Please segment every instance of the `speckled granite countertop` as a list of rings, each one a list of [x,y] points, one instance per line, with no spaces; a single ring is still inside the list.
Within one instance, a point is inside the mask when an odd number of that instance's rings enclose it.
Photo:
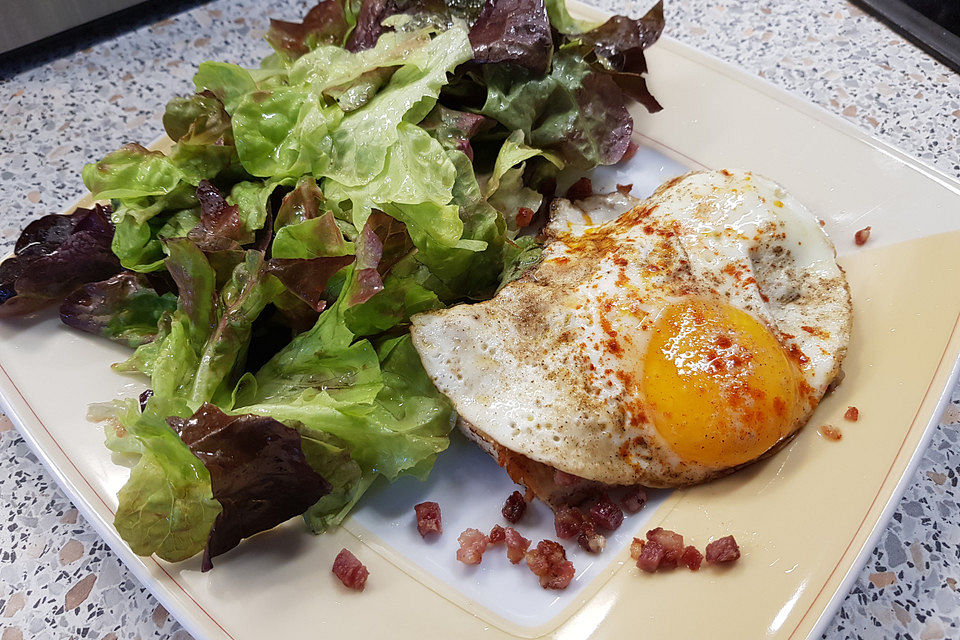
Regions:
[[[101,26],[60,49],[51,47],[0,62],[0,229],[0,254],[9,250],[25,220],[64,208],[81,195],[81,166],[128,141],[149,142],[162,132],[160,117],[167,98],[190,91],[193,69],[204,60],[218,58],[252,66],[268,48],[261,38],[268,15],[293,18],[306,12],[305,1],[219,0],[211,3],[170,2]],[[960,176],[960,78],[862,12],[842,0],[797,0],[793,2],[756,2],[752,0],[667,0],[668,34],[760,76],[851,121],[867,133],[891,143],[954,176]],[[190,638],[119,562],[58,489],[5,417],[0,418],[0,640],[121,639]],[[957,485],[960,468],[960,391],[959,387],[898,509],[827,632],[826,638],[911,638],[929,640],[960,637],[960,510]],[[629,0],[600,0],[595,3],[612,10],[629,11]]]

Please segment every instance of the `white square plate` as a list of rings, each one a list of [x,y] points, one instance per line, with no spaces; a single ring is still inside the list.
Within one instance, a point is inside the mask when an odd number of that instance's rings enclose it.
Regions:
[[[640,151],[627,165],[597,172],[597,184],[633,183],[635,195],[646,195],[659,183],[692,167],[742,167],[778,180],[826,223],[849,277],[854,299],[855,327],[843,385],[821,404],[808,428],[778,455],[725,479],[692,489],[658,493],[644,511],[628,518],[601,556],[589,556],[567,544],[578,574],[566,592],[541,591],[533,575],[495,556],[472,569],[454,561],[455,535],[468,526],[484,529],[501,522],[498,511],[514,485],[487,457],[455,437],[427,483],[407,479],[370,494],[341,530],[314,539],[297,520],[248,541],[219,560],[214,571],[202,574],[196,559],[175,565],[133,555],[111,527],[117,492],[129,472],[112,462],[98,427],[85,421],[87,403],[140,392],[144,383],[112,373],[108,365],[125,357],[123,348],[63,327],[52,314],[0,323],[0,392],[12,419],[76,505],[136,575],[197,639],[251,639],[316,635],[363,637],[623,637],[640,632],[649,637],[800,638],[820,631],[843,596],[865,550],[870,551],[932,429],[955,375],[960,309],[960,184],[864,134],[841,120],[705,55],[664,37],[649,53],[651,89],[666,108],[657,115],[634,112]],[[734,533],[745,554],[732,569],[643,575],[631,564],[626,548],[632,535],[658,524],[682,532],[701,548],[713,537]],[[365,593],[347,593],[329,573],[334,555],[345,545],[355,552],[372,572]],[[443,505],[445,533],[437,542],[424,543],[414,531],[412,505],[433,498]],[[818,424],[836,423],[849,404],[861,408],[861,422],[844,425],[844,440],[834,444],[816,436]],[[520,526],[530,539],[553,537],[551,514],[541,504]],[[853,233],[869,224],[874,230],[868,246],[854,247]],[[601,18],[597,11],[578,5],[578,13]]]

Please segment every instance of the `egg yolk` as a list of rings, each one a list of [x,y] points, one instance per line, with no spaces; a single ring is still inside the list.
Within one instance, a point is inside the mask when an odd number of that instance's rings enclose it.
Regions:
[[[791,432],[800,413],[802,376],[777,339],[766,327],[744,311],[723,303],[699,300],[692,300],[667,307],[656,321],[645,360],[644,389],[648,416],[657,430],[676,454],[687,462],[719,467],[730,467],[755,459]]]

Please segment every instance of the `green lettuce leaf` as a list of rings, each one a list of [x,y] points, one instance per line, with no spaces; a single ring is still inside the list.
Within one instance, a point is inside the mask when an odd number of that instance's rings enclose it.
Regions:
[[[176,142],[194,145],[233,145],[233,137],[230,117],[225,110],[223,104],[212,92],[206,91],[187,97],[176,97],[167,104],[163,118],[163,124],[168,137]]]
[[[456,179],[456,169],[439,143],[422,129],[412,124],[400,123],[396,130],[395,144],[387,150],[382,173],[359,186],[350,186],[329,177],[323,182],[323,190],[329,200],[341,203],[348,201],[352,204],[352,225],[361,229],[371,211],[376,208],[407,224],[411,236],[417,244],[417,238],[429,238],[440,245],[454,247],[462,236],[463,227],[456,206],[450,206],[453,185]]]
[[[572,17],[566,6],[566,0],[545,0],[546,8],[552,27],[563,34],[578,34],[592,29],[597,25],[587,21],[578,20]]]
[[[169,193],[179,186],[183,174],[172,160],[159,151],[150,151],[138,144],[129,144],[109,154],[98,162],[85,165],[82,171],[82,177],[85,185],[94,199],[118,199],[141,198],[147,196],[161,196]]]
[[[184,209],[143,221],[137,220],[144,212],[122,206],[114,215],[115,227],[112,249],[124,267],[137,272],[146,273],[162,269],[164,265],[165,255],[161,238],[174,238],[185,237],[200,221],[199,207]]]
[[[450,150],[447,154],[448,159],[455,169],[455,180],[452,188],[453,202],[463,229],[459,245],[451,246],[437,242],[429,235],[415,226],[408,225],[408,230],[418,249],[415,259],[429,269],[431,277],[423,282],[426,287],[436,292],[443,301],[451,301],[460,297],[479,295],[495,286],[502,266],[502,250],[506,232],[503,216],[483,198],[469,158],[462,151]],[[478,244],[463,246],[467,241]]]
[[[383,172],[390,148],[397,143],[401,135],[399,128],[401,122],[416,123],[423,119],[435,104],[441,89],[447,82],[447,73],[472,57],[472,51],[466,31],[461,28],[453,28],[431,39],[429,44],[416,50],[406,60],[405,64],[394,73],[389,83],[361,108],[348,114],[332,135],[334,156],[326,176],[345,187],[357,187],[368,184]]]
[[[165,263],[176,283],[180,292],[176,311],[161,318],[157,340],[138,348],[128,361],[115,367],[122,371],[136,370],[151,376],[151,386],[156,396],[178,399],[194,411],[205,402],[225,403],[240,375],[253,322],[263,309],[283,288],[279,281],[267,272],[262,252],[247,251],[218,295],[216,291],[216,273],[203,253],[188,239],[175,239],[166,242],[170,256]]]
[[[268,214],[268,200],[278,185],[278,181],[269,180],[265,182],[247,181],[240,181],[232,187],[227,200],[229,204],[237,206],[243,232],[254,232],[264,227]]]
[[[632,120],[625,106],[623,92],[609,76],[593,69],[584,58],[585,48],[566,44],[555,53],[552,69],[548,75],[538,77],[528,71],[508,69],[502,66],[487,65],[483,71],[488,91],[481,113],[497,120],[512,131],[521,130],[529,144],[537,148],[555,153],[566,165],[583,170],[619,161],[629,145],[632,128]]]
[[[234,64],[211,61],[201,63],[193,79],[197,92],[208,91],[223,103],[225,111],[232,116],[241,98],[254,91],[268,89],[283,82],[285,73],[281,67],[271,67],[249,70]]]
[[[240,161],[245,169],[254,176],[277,178],[297,178],[309,172],[321,174],[327,169],[333,149],[330,136],[343,117],[343,111],[335,104],[327,104],[324,98],[299,85],[268,90],[256,90],[236,99],[236,107],[232,114],[235,142]]]
[[[500,275],[500,283],[497,292],[511,282],[518,279],[530,269],[540,263],[542,254],[542,246],[534,236],[520,236],[505,246],[503,271]]]
[[[391,480],[405,472],[422,472],[447,445],[453,414],[449,401],[436,391],[423,369],[409,336],[388,340],[377,349],[367,340],[357,340],[345,321],[348,303],[362,284],[354,276],[355,267],[348,267],[345,283],[336,302],[321,314],[314,328],[299,335],[254,375],[243,378],[234,395],[233,412],[267,415],[298,428],[305,441],[306,458],[318,465],[315,469],[335,485],[332,496],[306,513],[311,527],[319,531],[340,521],[375,476],[382,475]],[[357,467],[345,461],[345,451]]]
[[[183,403],[155,396],[149,399],[141,414],[135,400],[128,401],[114,418],[117,422],[108,425],[107,445],[118,453],[140,455],[128,480],[118,493],[118,505],[113,525],[137,555],[146,556],[154,554],[167,561],[176,562],[189,558],[203,550],[215,520],[221,511],[221,506],[213,497],[209,473],[199,459],[195,457],[165,421],[170,416],[188,418],[192,413]]]
[[[350,455],[349,447],[344,441],[329,434],[314,431],[307,435],[301,434],[301,445],[308,463],[314,470],[325,478],[332,486],[332,491],[314,504],[304,514],[304,519],[310,529],[315,533],[321,533],[340,524],[349,513],[376,478],[377,474],[371,471],[365,472]]]
[[[331,88],[343,89],[370,72],[386,67],[400,67],[416,51],[430,44],[431,40],[428,30],[415,32],[398,32],[386,33],[378,41],[375,47],[354,53],[337,46],[321,46],[300,57],[291,68],[288,76],[291,85],[309,84],[313,91],[329,94]]]

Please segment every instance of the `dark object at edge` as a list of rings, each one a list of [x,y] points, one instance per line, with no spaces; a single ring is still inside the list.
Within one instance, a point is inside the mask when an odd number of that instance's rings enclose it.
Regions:
[[[933,11],[933,5],[943,5],[949,8],[951,0],[851,0],[851,2],[877,17],[893,30],[907,39],[956,72],[960,74],[960,35],[950,29],[960,29],[960,14],[953,14],[941,7],[939,11]],[[917,9],[918,4],[944,22],[940,23]]]

